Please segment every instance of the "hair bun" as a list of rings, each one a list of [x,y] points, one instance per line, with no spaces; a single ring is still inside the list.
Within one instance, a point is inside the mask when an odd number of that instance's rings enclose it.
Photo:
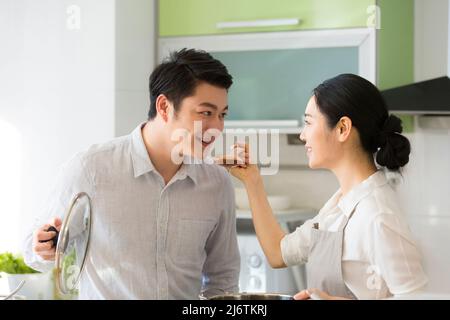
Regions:
[[[383,124],[380,131],[379,136],[378,143],[378,147],[382,147],[386,144],[388,139],[393,135],[402,133],[403,130],[401,122],[401,119],[396,116],[391,114],[387,118]]]
[[[402,133],[403,129],[402,126],[401,119],[396,116],[391,114],[388,117],[384,123],[382,130],[383,131],[387,133]]]
[[[409,162],[409,156],[411,149],[409,140],[401,134],[403,130],[401,119],[394,115],[389,115],[384,123],[379,136],[379,150],[376,157],[376,160],[379,165],[384,166],[391,170],[397,170],[405,165]]]

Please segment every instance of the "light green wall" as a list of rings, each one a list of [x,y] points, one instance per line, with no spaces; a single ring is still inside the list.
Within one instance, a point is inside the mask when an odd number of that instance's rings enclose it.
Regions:
[[[378,33],[378,85],[381,90],[408,84],[414,82],[414,0],[379,0],[378,4],[381,10],[381,28]]]
[[[377,3],[380,8],[381,18],[381,28],[378,32],[378,86],[380,90],[387,89],[412,83],[414,82],[414,0],[378,0]],[[405,132],[412,132],[414,129],[412,116],[401,116]]]

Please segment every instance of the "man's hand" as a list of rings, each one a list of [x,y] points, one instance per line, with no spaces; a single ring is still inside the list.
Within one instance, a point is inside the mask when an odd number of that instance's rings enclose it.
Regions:
[[[325,292],[318,289],[313,288],[311,289],[304,290],[296,294],[294,297],[295,300],[349,300],[347,299],[342,297],[332,296]]]
[[[35,231],[33,235],[33,252],[35,253],[43,259],[47,261],[53,261],[55,258],[55,254],[56,248],[51,240],[58,234],[53,231],[46,231],[52,226],[57,229],[59,233],[61,226],[62,222],[60,218],[53,218],[49,223],[44,225]]]

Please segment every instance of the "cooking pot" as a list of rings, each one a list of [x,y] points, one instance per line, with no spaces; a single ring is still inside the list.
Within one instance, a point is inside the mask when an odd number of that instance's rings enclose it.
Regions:
[[[210,297],[209,300],[293,300],[293,296],[274,293],[247,293],[243,292],[245,293],[230,294],[218,295]]]

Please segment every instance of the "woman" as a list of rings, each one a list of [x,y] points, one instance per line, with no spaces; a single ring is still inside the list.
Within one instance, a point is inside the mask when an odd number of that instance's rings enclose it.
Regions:
[[[410,142],[402,134],[401,120],[393,115],[389,115],[384,101],[378,89],[368,81],[356,75],[344,74],[326,81],[317,87],[306,108],[304,128],[299,138],[305,143],[310,168],[314,169],[323,168],[331,170],[339,180],[340,188],[323,207],[315,218],[307,221],[293,233],[287,234],[280,228],[268,202],[261,177],[256,165],[228,166],[230,173],[242,181],[246,188],[251,207],[254,225],[260,243],[271,266],[277,268],[307,263],[308,289],[296,294],[295,299],[305,299],[317,297],[323,299],[378,299],[413,293],[424,286],[427,280],[422,268],[420,255],[396,200],[395,194],[381,168],[397,171],[409,162]]]

